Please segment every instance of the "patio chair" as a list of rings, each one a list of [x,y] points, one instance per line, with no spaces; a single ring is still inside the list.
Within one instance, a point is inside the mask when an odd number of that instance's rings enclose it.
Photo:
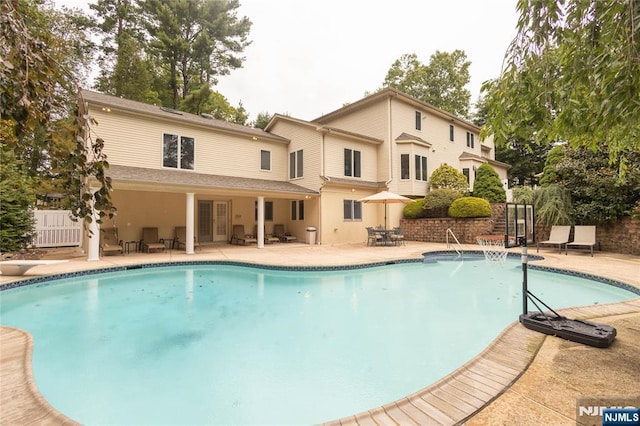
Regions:
[[[378,232],[372,227],[366,227],[368,239],[367,242],[367,246],[375,246],[380,245],[384,242],[383,241],[382,235]]]
[[[122,254],[124,253],[122,241],[118,239],[117,228],[113,227],[114,228],[106,228],[100,230],[100,245],[99,249],[102,255],[113,253]]]
[[[536,245],[537,252],[539,252],[539,245],[557,245],[560,254],[563,244],[566,249],[566,245],[569,241],[570,226],[552,226],[549,238],[548,240],[539,242]]]
[[[574,236],[573,241],[566,244],[565,249],[565,255],[567,254],[568,248],[573,248],[580,247],[584,246],[590,248],[591,257],[593,257],[593,251],[596,244],[596,226],[574,226]]]
[[[274,226],[273,235],[279,239],[280,241],[287,242],[296,241],[298,237],[292,236],[289,232],[285,232],[285,229],[283,224],[275,224]]]
[[[140,242],[141,251],[149,253],[152,250],[165,250],[165,246],[164,242],[159,239],[158,234],[158,227],[146,227],[142,229],[142,238]]]
[[[264,228],[264,233],[263,231],[264,238],[264,242],[267,244],[275,243],[276,242],[280,242],[280,239],[272,234],[268,234],[266,231],[266,228]],[[254,225],[254,235],[257,239],[258,232],[257,231],[257,225]]]
[[[252,243],[257,243],[257,239],[252,235],[245,233],[244,225],[233,225],[232,235],[231,240],[231,244],[240,244],[244,245]]]
[[[175,227],[174,244],[177,249],[183,248],[186,250],[186,226],[178,226],[180,227]],[[194,235],[194,250],[200,248],[200,244],[196,240]]]
[[[394,227],[392,231],[389,235],[390,238],[393,244],[397,246],[401,245],[405,245],[404,233],[403,228],[398,227]]]

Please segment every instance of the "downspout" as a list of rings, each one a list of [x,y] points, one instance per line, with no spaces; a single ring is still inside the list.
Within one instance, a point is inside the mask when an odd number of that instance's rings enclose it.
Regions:
[[[386,185],[392,181],[393,179],[392,156],[393,152],[392,139],[392,105],[391,103],[393,94],[388,97],[388,134],[387,138],[388,148],[388,179]]]
[[[316,235],[317,239],[316,244],[321,245],[322,243],[322,235],[323,231],[322,220],[322,210],[321,206],[322,202],[322,189],[324,185],[324,182],[322,182],[319,189],[319,195],[317,199],[317,231]],[[325,161],[324,161],[326,153],[325,150],[325,133],[321,131],[321,165],[321,176],[326,176],[325,169]]]

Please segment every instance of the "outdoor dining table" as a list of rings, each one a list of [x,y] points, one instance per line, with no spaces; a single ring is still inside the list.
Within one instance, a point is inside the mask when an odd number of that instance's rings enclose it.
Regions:
[[[382,245],[392,245],[393,243],[392,238],[391,240],[391,235],[394,231],[392,229],[378,228],[374,228],[374,232],[382,237],[381,238]]]

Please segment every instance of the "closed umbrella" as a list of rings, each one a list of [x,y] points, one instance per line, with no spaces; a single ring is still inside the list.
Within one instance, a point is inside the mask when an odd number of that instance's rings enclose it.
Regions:
[[[403,203],[405,204],[414,201],[411,199],[395,193],[387,191],[383,191],[357,200],[364,203],[384,203],[385,223],[385,230],[387,227],[387,203]]]

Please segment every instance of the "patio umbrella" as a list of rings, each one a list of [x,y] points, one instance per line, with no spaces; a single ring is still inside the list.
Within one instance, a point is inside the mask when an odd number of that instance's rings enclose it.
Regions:
[[[387,204],[390,203],[404,203],[404,204],[412,202],[413,200],[395,193],[387,191],[383,191],[357,200],[364,203],[384,203],[385,223],[385,230],[387,227]]]

